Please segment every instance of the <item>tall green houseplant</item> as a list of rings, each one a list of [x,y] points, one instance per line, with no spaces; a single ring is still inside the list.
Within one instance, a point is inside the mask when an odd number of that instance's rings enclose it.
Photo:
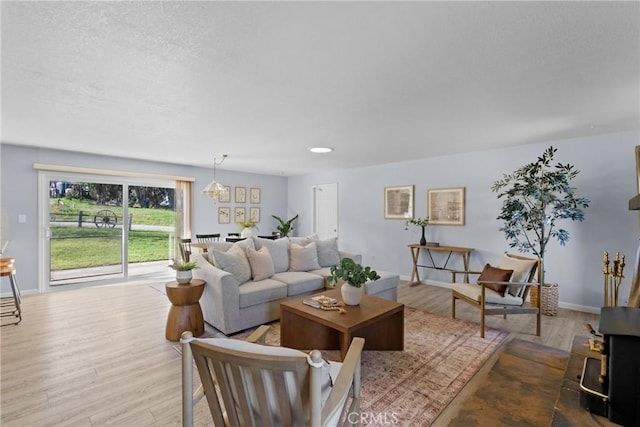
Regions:
[[[531,252],[541,260],[541,281],[545,284],[544,269],[544,258],[547,246],[551,238],[556,239],[563,247],[570,239],[568,231],[559,227],[558,223],[562,220],[584,221],[583,209],[588,208],[590,200],[576,195],[576,190],[570,183],[580,173],[572,165],[559,163],[552,165],[556,149],[551,146],[534,162],[521,167],[512,173],[495,182],[492,189],[503,202],[498,219],[505,222],[500,229],[511,242],[509,246],[523,252]]]

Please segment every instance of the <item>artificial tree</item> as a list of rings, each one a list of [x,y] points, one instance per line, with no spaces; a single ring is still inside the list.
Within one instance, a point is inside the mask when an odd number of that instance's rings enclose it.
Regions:
[[[558,163],[552,166],[552,162],[557,149],[550,146],[536,161],[523,166],[494,183],[491,191],[498,193],[498,199],[503,199],[503,204],[498,219],[505,223],[500,229],[511,242],[509,246],[523,252],[531,252],[539,258],[541,263],[541,283],[545,284],[544,258],[548,242],[554,237],[563,247],[570,239],[568,231],[558,227],[558,222],[565,219],[576,221],[584,221],[584,209],[589,206],[590,200],[577,196],[575,188],[571,186],[571,181],[580,173],[570,164]]]

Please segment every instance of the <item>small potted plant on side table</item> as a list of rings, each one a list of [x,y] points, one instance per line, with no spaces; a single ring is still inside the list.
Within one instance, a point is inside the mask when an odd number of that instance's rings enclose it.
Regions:
[[[365,267],[356,263],[352,258],[343,258],[339,265],[332,266],[330,270],[329,282],[335,285],[341,278],[345,282],[341,288],[341,292],[343,300],[346,305],[358,305],[360,302],[364,293],[364,288],[362,287],[367,280],[378,280],[380,277],[375,270],[368,266]]]
[[[192,270],[199,268],[196,262],[174,262],[170,267],[176,271],[176,281],[180,284],[187,284],[191,282],[192,276]]]

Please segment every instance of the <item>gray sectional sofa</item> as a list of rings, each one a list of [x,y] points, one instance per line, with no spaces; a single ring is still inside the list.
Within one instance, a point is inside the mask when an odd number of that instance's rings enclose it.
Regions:
[[[206,280],[204,295],[200,299],[205,321],[225,334],[231,334],[278,319],[280,315],[279,304],[286,299],[319,292],[327,286],[326,278],[330,273],[330,267],[338,263],[342,257],[351,257],[357,262],[361,262],[361,255],[338,251],[336,238],[321,240],[312,236],[308,238],[286,237],[274,240],[253,237],[236,243],[218,242],[209,244],[206,253],[192,255],[191,259],[201,267],[193,271],[194,277]],[[365,284],[365,293],[396,301],[399,274],[379,271],[380,279]]]

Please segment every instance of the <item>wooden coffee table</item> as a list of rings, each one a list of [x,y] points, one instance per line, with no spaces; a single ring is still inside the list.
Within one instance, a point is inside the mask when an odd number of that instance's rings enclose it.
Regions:
[[[344,358],[353,337],[363,337],[365,341],[364,350],[403,350],[404,344],[404,305],[393,301],[372,296],[364,295],[359,306],[345,306],[346,314],[341,314],[337,311],[326,311],[305,305],[301,302],[309,296],[288,300],[280,304],[281,346],[305,350],[340,350],[341,359]],[[322,295],[342,300],[339,289],[324,291]]]

